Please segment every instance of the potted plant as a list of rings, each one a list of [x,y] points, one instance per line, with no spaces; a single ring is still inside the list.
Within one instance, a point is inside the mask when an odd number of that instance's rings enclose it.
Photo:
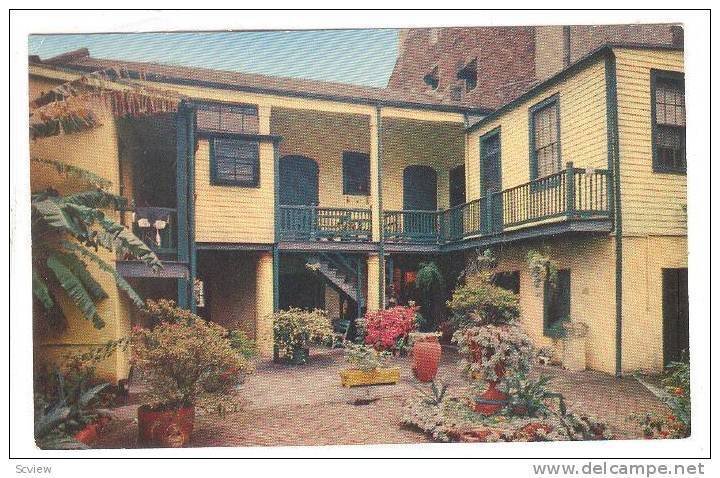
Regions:
[[[346,346],[346,361],[352,366],[340,372],[341,380],[342,385],[346,387],[389,384],[396,384],[400,376],[400,371],[399,367],[387,367],[386,362],[391,353],[387,351],[379,351],[372,347],[365,345],[348,343]]]
[[[431,332],[427,333],[417,332],[410,332],[409,337],[412,348],[413,367],[412,367],[415,377],[422,382],[431,382],[435,377],[437,373],[442,350],[439,339],[442,334],[439,332]]]
[[[296,365],[309,363],[309,348],[312,343],[318,343],[332,339],[333,333],[331,323],[325,311],[319,309],[311,310],[303,310],[295,307],[275,313],[272,317],[276,352],[276,356],[282,356],[288,363]]]
[[[138,410],[139,442],[145,446],[159,446],[178,447],[186,445],[193,431],[196,407],[218,410],[238,382],[231,377],[240,377],[227,372],[248,369],[249,363],[232,348],[226,329],[217,324],[205,321],[196,315],[190,321],[160,322],[152,328],[135,328],[132,335],[132,363],[143,377],[147,388],[142,398],[144,403]]]

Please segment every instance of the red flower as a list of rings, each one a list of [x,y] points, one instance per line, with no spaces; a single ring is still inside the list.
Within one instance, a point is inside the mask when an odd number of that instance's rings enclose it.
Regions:
[[[415,318],[417,307],[411,307],[397,306],[389,309],[372,312],[368,312],[365,317],[366,327],[366,336],[365,340],[366,344],[371,345],[378,349],[383,350],[391,349],[395,348],[398,339],[405,336],[415,328]]]

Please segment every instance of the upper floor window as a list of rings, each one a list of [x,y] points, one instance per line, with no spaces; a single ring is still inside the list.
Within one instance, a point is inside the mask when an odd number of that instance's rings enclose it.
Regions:
[[[469,62],[463,67],[459,70],[457,74],[457,79],[465,81],[466,91],[470,91],[474,89],[477,85],[477,59],[475,58]]]
[[[652,110],[653,166],[655,172],[679,172],[684,173],[686,169],[686,153],[685,146],[686,142],[684,77],[681,73],[654,70],[651,72]]]
[[[220,138],[212,138],[210,142],[210,149],[211,179],[213,184],[231,185],[245,187],[257,187],[259,183],[259,146],[257,142],[238,139]]]
[[[236,133],[257,134],[259,130],[258,111],[255,106],[218,103],[203,103],[198,105],[197,110],[197,130],[202,131],[232,133]]]
[[[559,103],[557,95],[555,95],[530,108],[530,140],[531,162],[531,180],[553,174],[561,170]]]
[[[431,89],[435,90],[438,88],[439,84],[438,68],[436,65],[431,71],[424,76],[423,80]]]
[[[342,164],[343,170],[343,194],[348,195],[370,195],[370,164],[368,154],[357,152],[344,152]]]

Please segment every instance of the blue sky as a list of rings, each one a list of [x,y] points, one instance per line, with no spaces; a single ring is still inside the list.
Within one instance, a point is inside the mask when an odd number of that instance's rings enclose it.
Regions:
[[[45,58],[86,46],[93,57],[156,62],[176,65],[205,67],[225,70],[341,82],[380,87],[385,87],[397,57],[397,31],[392,29],[370,30],[260,31],[250,32],[156,33],[57,35],[32,35],[29,39],[29,54]]]

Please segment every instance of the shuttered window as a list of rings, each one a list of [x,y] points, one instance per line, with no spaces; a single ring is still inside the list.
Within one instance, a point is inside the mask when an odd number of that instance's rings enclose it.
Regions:
[[[552,326],[564,320],[569,320],[571,311],[570,304],[571,291],[570,284],[570,270],[559,270],[556,284],[554,285],[547,281],[545,282],[544,291],[544,330],[546,335],[548,335]]]
[[[213,184],[230,185],[245,187],[257,187],[259,183],[259,146],[257,142],[238,139],[214,138],[211,142],[211,176]]]
[[[369,157],[366,153],[352,152],[343,152],[343,194],[348,195],[370,195],[370,168]]]
[[[530,120],[532,167],[531,166],[532,175],[531,179],[541,178],[561,171],[560,141],[559,104],[556,95],[530,109]]]
[[[210,132],[233,133],[258,134],[259,129],[258,112],[256,106],[246,105],[239,105],[219,103],[202,103],[197,106],[197,127],[198,131]]]
[[[686,159],[685,142],[686,138],[685,125],[686,112],[685,105],[684,77],[678,73],[653,70],[651,77],[653,137],[653,167],[656,172],[679,172],[684,173],[686,169]]]

